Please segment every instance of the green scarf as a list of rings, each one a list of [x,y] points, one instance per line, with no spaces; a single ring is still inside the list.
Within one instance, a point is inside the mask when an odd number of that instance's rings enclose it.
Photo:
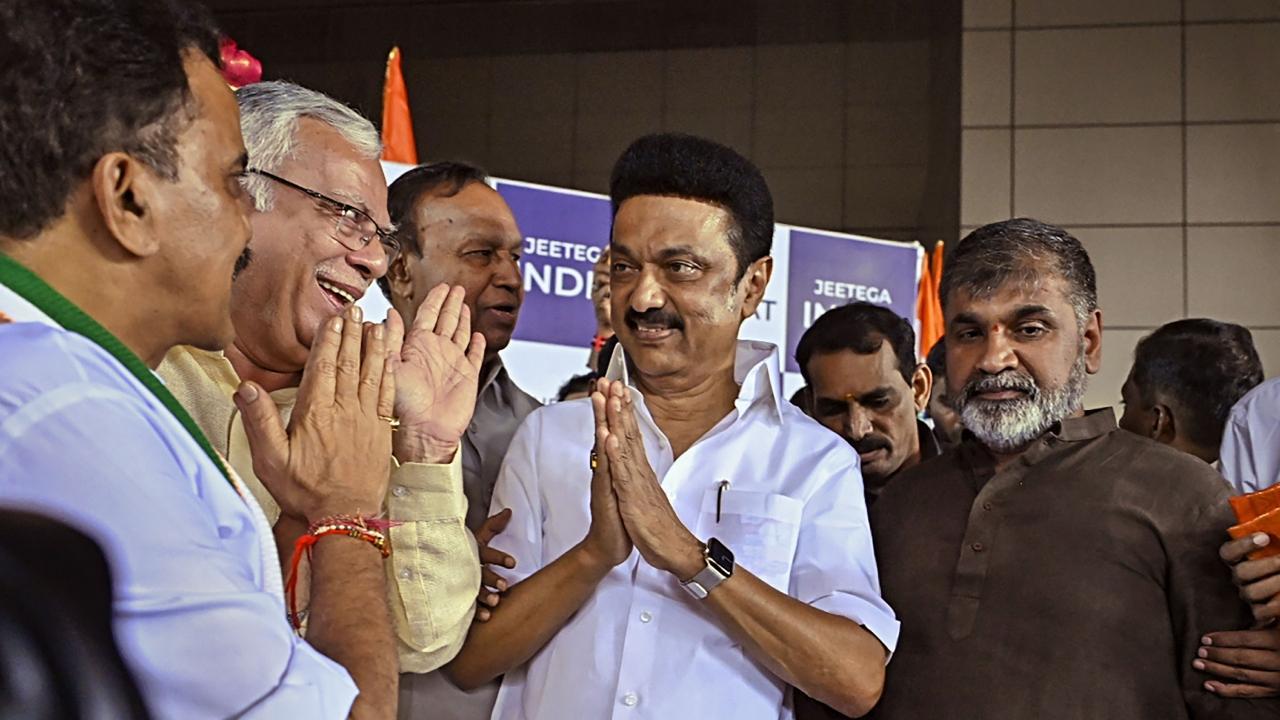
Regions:
[[[28,269],[4,254],[0,252],[0,285],[4,285],[29,302],[67,330],[78,334],[97,344],[121,364],[167,408],[233,486],[228,469],[207,438],[189,414],[145,363],[132,351],[94,319]]]

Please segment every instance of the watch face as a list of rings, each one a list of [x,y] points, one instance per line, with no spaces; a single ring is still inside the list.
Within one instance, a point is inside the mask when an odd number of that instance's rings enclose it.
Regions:
[[[734,555],[729,549],[716,538],[712,537],[707,540],[707,559],[718,567],[726,577],[732,575],[734,567]]]

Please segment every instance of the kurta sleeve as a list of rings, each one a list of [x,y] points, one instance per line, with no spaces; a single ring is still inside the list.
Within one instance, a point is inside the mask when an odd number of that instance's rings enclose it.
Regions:
[[[391,605],[399,643],[401,672],[427,673],[440,667],[453,658],[461,648],[473,618],[480,581],[480,563],[475,538],[465,525],[467,505],[463,487],[460,451],[451,463],[440,465],[409,463],[393,468],[387,503],[390,520],[401,523],[390,530],[392,553],[387,566]]]

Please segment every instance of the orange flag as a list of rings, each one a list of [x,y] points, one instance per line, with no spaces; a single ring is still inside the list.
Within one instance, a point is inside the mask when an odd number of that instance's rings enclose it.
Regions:
[[[392,48],[388,57],[383,96],[382,139],[384,148],[382,158],[388,161],[416,165],[418,161],[408,98],[401,66],[401,54],[398,46]]]
[[[931,254],[927,253],[922,257],[921,277],[917,300],[917,311],[920,327],[920,357],[925,357],[936,342],[945,335],[944,321],[938,291],[941,278],[944,250],[944,243],[939,240]]]

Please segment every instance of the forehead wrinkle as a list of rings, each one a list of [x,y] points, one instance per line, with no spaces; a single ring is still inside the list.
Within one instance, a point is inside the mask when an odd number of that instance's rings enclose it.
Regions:
[[[498,248],[517,246],[522,246],[524,239],[517,235],[507,235],[498,231],[478,231],[466,234],[462,239],[462,244],[477,242],[483,243],[491,247]]]
[[[452,204],[430,203],[420,206],[418,217],[425,222],[416,223],[420,232],[425,232],[429,229],[467,224],[478,226],[469,229],[455,242],[459,245],[479,240],[495,246],[512,246],[523,245],[524,238],[515,227],[509,229],[503,221],[480,209],[461,207]]]
[[[1014,314],[1021,314],[1029,308],[1040,308],[1056,317],[1058,313],[1052,310],[1053,304],[1058,300],[1073,308],[1071,296],[1062,285],[1066,282],[1058,276],[1034,273],[1035,277],[1009,278],[993,287],[986,285],[978,288],[958,287],[952,290],[949,308],[954,308],[963,301],[1000,303],[1004,301],[1001,296],[1016,295],[1008,301],[1016,305]],[[980,324],[986,322],[974,308],[969,308],[956,312],[953,322],[970,322]],[[981,315],[987,315],[992,311],[987,308]]]

